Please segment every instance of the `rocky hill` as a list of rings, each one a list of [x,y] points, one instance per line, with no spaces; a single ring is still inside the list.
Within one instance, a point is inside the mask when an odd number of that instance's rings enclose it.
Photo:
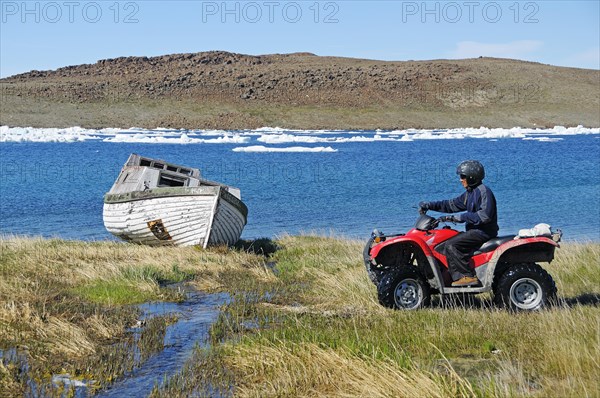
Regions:
[[[125,57],[98,61],[94,64],[63,67],[54,71],[33,71],[0,80],[1,102],[0,125],[59,127],[77,125],[88,127],[112,127],[245,128],[272,126],[295,128],[327,128],[494,127],[573,125],[600,126],[600,71],[559,67],[506,59],[483,58],[463,60],[410,61],[395,62],[318,56],[307,53],[281,54],[255,56],[216,51],[190,54],[178,54],[155,57]]]

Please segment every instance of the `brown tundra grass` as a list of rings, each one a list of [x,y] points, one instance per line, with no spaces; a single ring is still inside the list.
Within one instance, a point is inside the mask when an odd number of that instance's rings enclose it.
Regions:
[[[51,374],[67,373],[78,378],[97,380],[99,385],[103,385],[125,372],[131,364],[117,362],[132,361],[117,343],[129,339],[125,331],[137,321],[138,311],[131,304],[157,300],[179,300],[181,296],[161,286],[171,282],[187,282],[196,284],[202,290],[220,289],[219,273],[242,267],[255,272],[254,279],[272,275],[262,270],[263,258],[252,254],[219,248],[204,252],[193,248],[156,248],[109,242],[81,242],[11,237],[0,238],[0,350],[0,354],[14,348],[28,359],[30,377],[40,383]],[[20,374],[19,365],[0,360],[0,396],[22,396],[26,382]],[[158,330],[165,328],[156,324]],[[160,333],[154,337],[160,339]]]
[[[167,282],[186,282],[208,291],[229,291],[232,298],[213,327],[211,348],[197,351],[183,370],[154,391],[152,396],[210,395],[212,390],[243,397],[287,396],[292,397],[410,397],[414,396],[435,397],[599,397],[600,357],[600,243],[564,243],[552,265],[542,264],[556,279],[561,304],[541,312],[514,314],[491,307],[489,295],[468,303],[449,303],[434,300],[432,308],[414,312],[389,311],[378,305],[375,288],[368,279],[361,261],[362,242],[316,236],[282,237],[275,242],[279,249],[267,257],[244,250],[217,248],[205,251],[192,248],[155,248],[108,242],[87,243],[37,239],[7,238],[0,239],[0,350],[15,348],[28,355],[31,372],[40,378],[61,372],[84,378],[110,381],[126,370],[127,365],[101,364],[106,348],[126,339],[125,328],[137,319],[137,313],[129,304],[152,300],[180,298],[162,287]],[[0,359],[0,391],[9,396],[21,396],[24,388],[15,366]]]

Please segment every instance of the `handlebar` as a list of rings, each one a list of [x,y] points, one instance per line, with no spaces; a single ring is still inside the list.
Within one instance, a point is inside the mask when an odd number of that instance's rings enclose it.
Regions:
[[[457,222],[452,220],[444,220],[444,217],[446,216],[442,216],[435,219],[435,224],[434,228],[438,226],[440,222],[451,222],[454,224],[458,223]],[[422,207],[419,206],[415,208],[417,208],[418,212],[421,216],[427,214],[427,212],[429,209]]]
[[[447,223],[451,223],[455,224],[459,223],[455,220],[444,220],[445,216],[441,216],[435,220],[436,222],[436,226],[440,223],[442,222]]]

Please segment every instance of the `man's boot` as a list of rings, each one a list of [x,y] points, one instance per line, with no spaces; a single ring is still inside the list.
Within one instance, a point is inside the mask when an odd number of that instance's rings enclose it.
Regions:
[[[477,277],[465,276],[463,276],[463,277],[456,281],[452,282],[452,287],[462,287],[477,286],[481,286],[481,283]]]

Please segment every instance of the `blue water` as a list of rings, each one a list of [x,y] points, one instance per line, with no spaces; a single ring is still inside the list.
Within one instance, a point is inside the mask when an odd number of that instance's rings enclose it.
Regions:
[[[600,140],[598,134],[559,137],[561,141],[545,142],[512,138],[486,139],[417,140],[410,142],[371,142],[335,144],[336,153],[248,153],[231,151],[240,144],[195,144],[187,145],[116,143],[93,141],[69,143],[0,143],[0,233],[33,235],[88,240],[113,239],[102,224],[102,195],[108,191],[130,153],[134,152],[202,169],[203,177],[239,187],[249,210],[248,224],[242,236],[246,239],[309,232],[338,236],[366,238],[375,226],[386,233],[401,232],[411,227],[417,215],[416,206],[419,201],[451,198],[461,193],[462,188],[455,174],[455,166],[462,160],[472,158],[481,160],[487,171],[486,183],[492,188],[498,201],[500,233],[513,233],[541,222],[562,229],[566,240],[600,241]]]
[[[182,303],[147,303],[140,306],[145,318],[166,315],[174,315],[178,317],[177,322],[167,327],[164,343],[164,349],[151,357],[124,377],[118,380],[108,388],[95,395],[102,398],[145,397],[150,394],[155,385],[159,386],[182,369],[191,356],[195,347],[206,347],[208,338],[209,327],[217,320],[219,313],[219,306],[228,302],[229,296],[224,293],[209,295],[193,292],[188,293],[186,301]]]

